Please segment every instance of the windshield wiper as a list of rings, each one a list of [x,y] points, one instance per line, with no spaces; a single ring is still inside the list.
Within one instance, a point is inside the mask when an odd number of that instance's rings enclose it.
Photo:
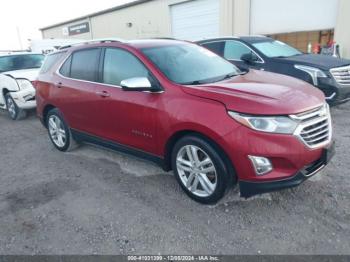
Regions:
[[[234,72],[230,73],[225,75],[226,76],[215,78],[215,80],[211,79],[203,80],[197,80],[189,82],[182,83],[180,84],[187,85],[196,85],[207,84],[222,81],[233,77],[239,75],[245,74],[248,72],[241,72],[239,73]],[[216,80],[217,79],[219,80]],[[214,81],[211,81],[212,80]]]
[[[226,75],[218,81],[222,81],[224,80],[229,79],[235,76],[244,74],[247,72],[241,72],[235,73],[237,72],[234,72],[230,73]]]
[[[248,73],[249,72],[249,68],[245,71],[241,71],[238,73],[236,74],[239,75],[244,75]]]
[[[237,75],[237,73],[229,73],[231,74],[227,74],[223,79],[223,80],[231,78]]]
[[[197,85],[204,84],[204,82],[199,80],[196,80],[194,81],[182,83],[180,84],[185,85]]]
[[[306,53],[302,53],[293,55],[291,56],[297,56],[304,55]]]

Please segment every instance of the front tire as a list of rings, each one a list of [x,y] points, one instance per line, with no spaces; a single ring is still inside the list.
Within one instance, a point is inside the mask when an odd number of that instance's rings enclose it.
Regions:
[[[66,152],[70,151],[77,147],[77,144],[72,135],[70,129],[65,121],[61,112],[57,109],[53,109],[48,112],[46,119],[46,124],[48,131],[49,136],[51,141],[56,148],[61,151]]]
[[[27,114],[26,115],[26,111],[19,108],[14,100],[10,94],[11,93],[7,93],[5,96],[6,106],[9,117],[13,120],[19,120],[25,118]]]
[[[233,179],[230,179],[230,175],[226,166],[222,152],[208,141],[198,136],[187,136],[180,139],[175,145],[172,154],[172,166],[177,180],[182,188],[188,196],[198,202],[205,204],[213,204],[220,200],[225,194]]]

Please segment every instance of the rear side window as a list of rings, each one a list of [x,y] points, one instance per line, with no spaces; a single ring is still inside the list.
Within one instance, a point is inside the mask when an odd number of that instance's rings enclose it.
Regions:
[[[213,42],[201,44],[204,47],[212,51],[221,56],[223,56],[223,52],[225,44],[226,43],[222,41],[218,42],[220,41],[216,42]]]
[[[64,52],[58,52],[60,53],[56,53],[48,55],[47,55],[41,68],[40,73],[41,74],[48,72],[64,54]]]
[[[59,71],[61,75],[68,77],[70,77],[70,73],[71,65],[72,56],[70,56],[64,63],[60,69]]]
[[[229,60],[241,60],[242,55],[251,53],[252,51],[248,47],[241,43],[237,41],[227,41],[225,46],[224,53],[224,57]]]
[[[138,77],[149,77],[148,71],[144,65],[135,56],[128,52],[120,49],[112,48],[107,48],[105,54],[104,64],[103,71],[103,83],[120,86],[121,81],[131,78]]]
[[[101,49],[88,49],[86,50],[78,51],[73,53],[71,60],[70,75],[71,78],[89,81],[96,81],[97,75],[97,70],[99,62],[100,54]]]

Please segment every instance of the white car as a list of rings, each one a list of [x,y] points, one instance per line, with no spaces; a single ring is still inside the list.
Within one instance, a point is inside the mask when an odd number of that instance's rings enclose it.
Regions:
[[[25,117],[27,111],[36,107],[35,94],[35,90],[33,84],[39,72],[44,59],[44,55],[33,53],[9,53],[7,54],[0,54],[0,109],[7,110],[10,118],[14,120],[17,120]]]

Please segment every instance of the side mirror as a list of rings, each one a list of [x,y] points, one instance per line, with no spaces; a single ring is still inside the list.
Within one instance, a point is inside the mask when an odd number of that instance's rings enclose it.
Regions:
[[[241,56],[241,60],[247,63],[247,64],[251,64],[255,62],[254,61],[252,53],[247,53],[245,54],[244,54]]]
[[[131,78],[123,80],[120,85],[124,91],[149,91],[153,92],[156,91],[155,88],[152,88],[152,85],[148,78],[144,77],[134,77],[136,78]]]

